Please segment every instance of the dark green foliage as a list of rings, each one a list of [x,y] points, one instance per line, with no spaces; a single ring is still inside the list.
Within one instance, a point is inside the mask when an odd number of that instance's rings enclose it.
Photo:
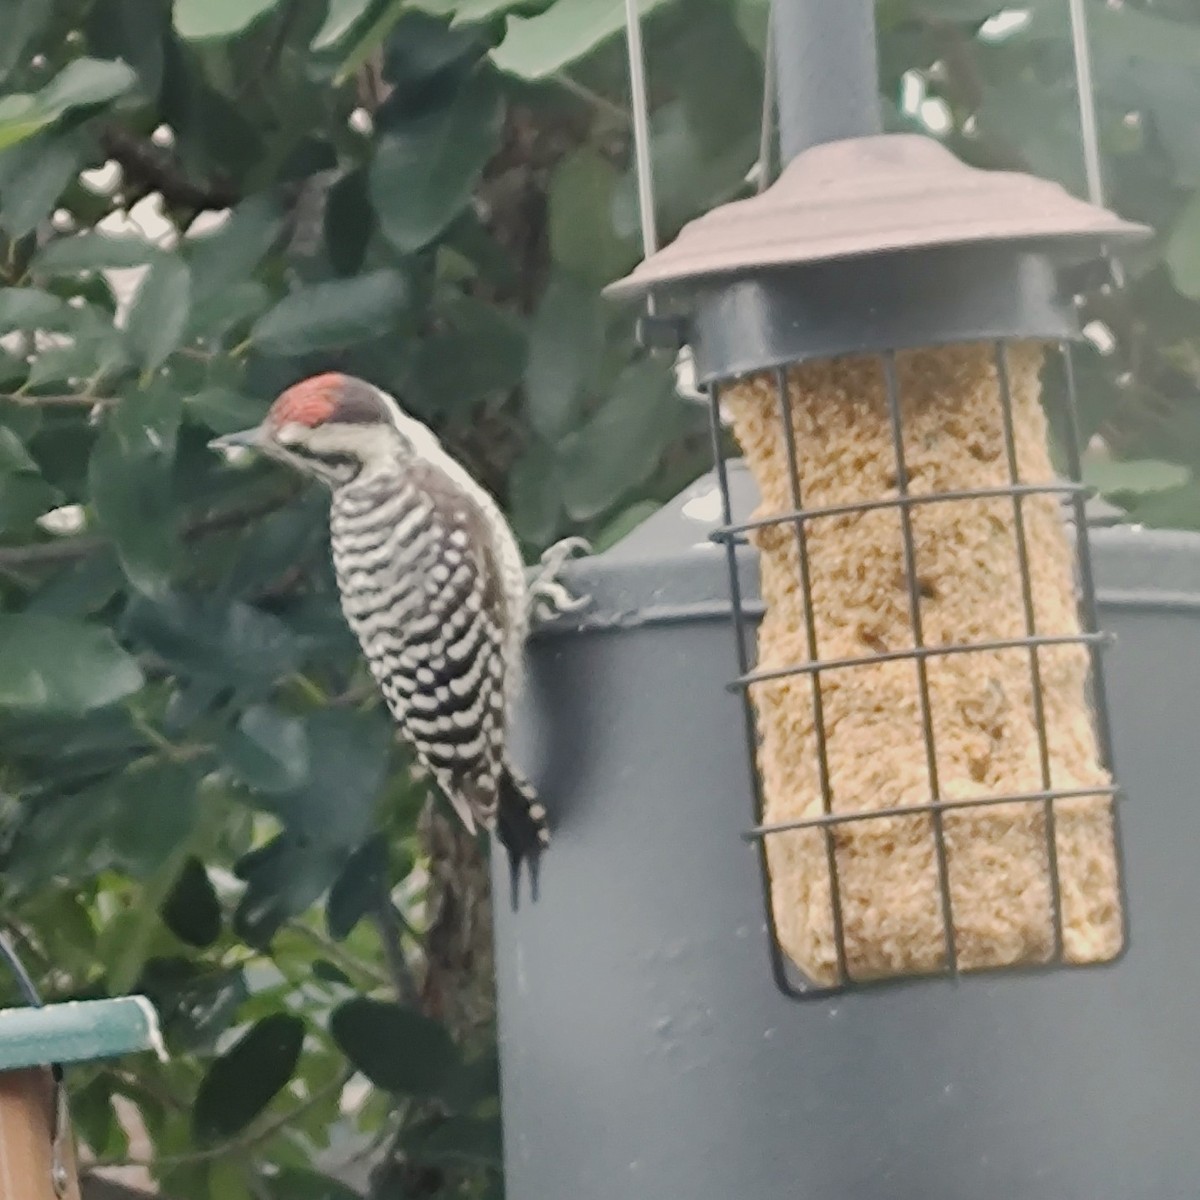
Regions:
[[[376,1085],[391,1092],[422,1096],[436,1095],[449,1083],[459,1061],[453,1043],[442,1027],[418,1013],[400,1006],[357,997],[340,1006],[331,1016],[331,1032],[352,1063]]]
[[[0,0],[0,904],[53,998],[145,992],[160,1009],[171,1061],[145,1057],[73,1072],[77,1123],[88,1157],[119,1164],[133,1154],[115,1113],[126,1100],[141,1114],[158,1183],[176,1200],[344,1200],[358,1193],[336,1174],[356,1147],[376,1166],[373,1196],[500,1196],[497,1070],[490,1029],[448,1030],[420,975],[429,954],[428,861],[416,824],[426,794],[394,739],[338,610],[328,558],[325,495],[268,464],[230,465],[206,448],[210,437],[256,423],[277,391],[318,370],[350,370],[398,394],[503,502],[530,558],[568,532],[609,546],[707,466],[706,416],[674,393],[669,363],[637,350],[630,313],[600,301],[599,288],[637,263],[640,247],[618,2],[548,0]],[[1096,58],[1097,102],[1110,204],[1158,233],[1130,265],[1126,290],[1089,296],[1085,317],[1111,334],[1112,350],[1079,358],[1085,436],[1102,435],[1086,466],[1097,487],[1143,522],[1200,530],[1200,125],[1200,16],[1182,0],[1086,0]],[[1084,179],[1065,0],[1030,4],[1026,23],[998,24],[999,0],[880,0],[881,89],[890,128],[919,128],[923,110],[955,151],[976,165],[1034,170],[1082,193]],[[767,0],[644,1],[661,234],[752,188]],[[146,233],[119,218],[154,195],[163,219]]]
[[[304,1022],[289,1014],[275,1013],[261,1019],[226,1052],[211,1063],[198,1089],[192,1116],[197,1140],[207,1142],[230,1137],[244,1129],[291,1079],[304,1039]]]

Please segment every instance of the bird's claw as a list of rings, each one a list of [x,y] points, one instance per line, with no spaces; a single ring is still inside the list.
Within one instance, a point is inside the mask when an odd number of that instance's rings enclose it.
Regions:
[[[566,561],[575,553],[588,554],[592,551],[591,545],[584,537],[572,536],[560,540],[545,550],[541,556],[540,561],[543,571],[539,574],[539,578],[548,574],[554,576]]]
[[[567,537],[549,547],[542,555],[540,560],[541,568],[530,584],[528,591],[530,616],[535,621],[542,621],[580,610],[591,602],[591,596],[575,596],[557,577],[565,563],[576,553],[588,554],[591,550],[590,542],[581,537]]]

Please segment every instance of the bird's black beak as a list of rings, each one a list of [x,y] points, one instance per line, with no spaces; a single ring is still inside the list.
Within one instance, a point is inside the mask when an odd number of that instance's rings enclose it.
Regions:
[[[224,435],[211,440],[208,444],[209,448],[219,451],[240,448],[258,448],[261,444],[261,428],[256,426],[252,428]]]

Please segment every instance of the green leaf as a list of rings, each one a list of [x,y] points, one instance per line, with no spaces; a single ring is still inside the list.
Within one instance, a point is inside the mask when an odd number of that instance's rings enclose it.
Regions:
[[[117,644],[109,629],[41,614],[0,614],[0,708],[37,713],[68,715],[81,714],[116,702],[140,689],[144,680],[135,660]]]
[[[105,831],[113,848],[113,861],[136,878],[146,879],[155,874],[187,841],[195,829],[199,815],[196,775],[192,765],[158,761],[142,767],[128,770],[117,777],[108,788],[112,816]]]
[[[139,76],[141,93],[148,98],[158,98],[161,89],[164,69],[164,37],[169,31],[169,12],[162,0],[99,0],[91,5],[83,24],[89,49],[102,58],[122,60],[130,65]]]
[[[250,337],[264,352],[286,356],[356,344],[393,332],[411,302],[407,278],[396,270],[379,270],[350,279],[325,282],[301,288],[283,299],[255,324]]]
[[[131,89],[136,84],[136,75],[125,63],[82,57],[71,60],[36,96],[35,101],[41,110],[55,117],[72,108],[93,106],[115,99]]]
[[[6,150],[33,136],[54,119],[38,109],[32,96],[21,94],[15,94],[0,98],[0,151]]]
[[[197,1140],[208,1143],[236,1135],[259,1115],[292,1078],[304,1041],[304,1023],[297,1017],[284,1013],[275,1013],[260,1020],[225,1053],[210,1065],[198,1090],[192,1114],[192,1125]]]
[[[5,150],[34,135],[72,108],[90,108],[116,98],[130,90],[136,81],[136,75],[125,63],[82,57],[71,60],[57,75],[36,94],[11,94],[0,99],[0,150]]]
[[[160,248],[143,236],[128,233],[114,234],[91,230],[69,237],[60,238],[48,243],[35,256],[30,268],[32,275],[61,275],[81,272],[140,267],[150,264],[162,254]]]
[[[56,616],[78,617],[95,614],[103,609],[124,586],[124,577],[114,553],[109,549],[89,556],[67,569],[58,573],[32,598],[26,611],[36,611]],[[0,495],[4,491],[0,480]],[[4,503],[0,499],[0,511]]]
[[[1105,495],[1125,493],[1143,494],[1170,490],[1187,484],[1191,474],[1187,467],[1158,460],[1128,460],[1124,461],[1091,458],[1085,461],[1083,468],[1083,482]]]
[[[76,309],[68,306],[61,320],[52,323],[62,331],[70,334],[71,344],[46,349],[35,355],[26,386],[33,391],[48,384],[67,382],[78,385],[79,389],[92,388],[97,381],[129,364],[122,333],[116,329],[109,314],[97,308],[89,306]]]
[[[1200,486],[1193,480],[1182,486],[1139,496],[1135,502],[1129,506],[1129,519],[1138,524],[1156,528],[1165,528],[1200,531]]]
[[[4,5],[3,14],[5,24],[4,37],[0,42],[0,79],[4,78],[17,65],[22,62],[22,55],[26,48],[42,31],[54,15],[54,8],[44,0],[10,0]]]
[[[1191,299],[1200,299],[1200,190],[1194,192],[1176,219],[1165,248],[1164,256],[1172,279],[1179,292]]]
[[[464,1114],[474,1112],[484,1105],[490,1105],[496,1098],[499,1082],[499,1064],[497,1047],[492,1043],[469,1061],[462,1062],[447,1085],[442,1088],[439,1097],[451,1112]]]
[[[199,338],[210,339],[224,337],[237,327],[244,326],[256,319],[272,305],[272,298],[267,288],[256,280],[244,280],[233,284],[220,293],[207,295],[198,299],[193,285],[193,304],[185,336],[185,342]]]
[[[0,479],[0,533],[11,539],[33,537],[37,528],[36,523],[39,518],[56,506],[60,499],[59,493],[41,477],[28,474],[1,474]]]
[[[562,70],[588,54],[624,28],[624,0],[557,0],[545,12],[530,18],[508,16],[506,34],[502,42],[492,52],[493,61],[503,70],[529,80],[542,79]],[[643,0],[640,9],[643,20],[667,0]]]
[[[457,1051],[447,1030],[440,1024],[408,1008],[357,996],[340,1006],[332,1014],[330,1028],[334,1038],[356,1068],[378,1087],[399,1094],[427,1097],[436,1095],[452,1076],[459,1062]]]
[[[261,1200],[261,1191],[250,1187],[250,1168],[236,1157],[215,1157],[206,1164],[207,1200]]]
[[[360,1193],[334,1179],[299,1167],[285,1167],[265,1182],[272,1200],[361,1200]]]
[[[38,467],[23,443],[11,429],[6,426],[0,426],[0,472],[8,473],[17,472],[28,472],[37,473]]]
[[[280,578],[305,565],[316,544],[327,536],[329,499],[316,489],[311,489],[295,504],[269,517],[259,524],[251,536],[247,538],[238,557],[227,572],[226,585],[229,594],[237,596],[253,596],[267,590]]]
[[[659,501],[638,501],[625,509],[607,524],[593,540],[593,551],[599,554],[615,545],[661,508]]]
[[[658,361],[644,360],[630,364],[617,380],[612,397],[577,431],[562,442],[558,458],[567,513],[576,521],[590,520],[606,511],[612,504],[650,475],[676,430],[676,422],[668,416],[674,395],[670,372]]]
[[[20,239],[33,232],[52,210],[65,190],[78,174],[88,148],[86,139],[78,131],[67,134],[40,134],[4,152],[0,159],[0,226],[12,239]]]
[[[353,982],[345,972],[330,961],[323,959],[319,959],[313,965],[313,976],[323,982],[345,987],[353,988]]]
[[[499,1169],[502,1165],[502,1142],[499,1118],[485,1119],[461,1116],[456,1116],[438,1121],[432,1128],[418,1131],[404,1139],[404,1147],[407,1155],[419,1162],[455,1166],[483,1166]]]
[[[361,269],[366,252],[376,228],[376,217],[369,198],[367,170],[360,169],[344,176],[335,183],[327,197],[324,224],[324,236],[326,251],[334,271],[341,276],[353,275]]]
[[[342,41],[372,6],[373,0],[329,0],[327,14],[324,22],[310,43],[310,50],[317,51],[329,49]]]
[[[299,718],[287,716],[265,705],[251,707],[243,713],[236,728],[222,739],[222,752],[225,763],[243,784],[259,792],[270,793],[290,792],[304,785],[309,776],[309,747],[305,722]]]
[[[708,113],[695,114],[696,100],[690,105],[681,101],[662,105],[652,118],[652,151],[657,184],[655,199],[659,228],[678,227],[703,212],[706,206],[727,202],[744,191],[746,174],[759,150],[757,123],[737,122],[730,113],[724,116],[732,128],[711,148],[714,121]],[[618,236],[631,240],[640,237],[640,215],[638,209],[636,171],[631,167],[616,184],[612,221]]]
[[[116,372],[129,363],[119,332],[110,326],[105,329],[98,326],[75,331],[73,344],[48,348],[37,355],[30,370],[27,385],[31,390],[42,389],[49,385],[88,387],[94,380]]]
[[[100,1154],[106,1153],[108,1147],[120,1139],[120,1131],[112,1101],[112,1090],[108,1081],[102,1076],[96,1076],[82,1087],[74,1087],[72,1091],[71,1104],[72,1121],[87,1144]]]
[[[184,414],[190,420],[201,423],[215,434],[223,434],[248,428],[259,423],[265,414],[264,404],[227,388],[212,387],[188,397],[184,400]]]
[[[534,317],[524,378],[526,401],[531,424],[540,436],[553,443],[577,423],[586,389],[599,365],[604,347],[604,320],[598,288],[580,283],[564,273],[557,273],[549,280]]]
[[[451,27],[456,28],[466,25],[490,21],[517,8],[528,8],[527,0],[464,0],[446,6],[452,13]],[[434,11],[435,1],[423,5],[427,11]]]
[[[535,441],[514,464],[509,475],[509,514],[514,530],[523,542],[540,550],[550,544],[561,527],[563,514],[562,488],[553,449]]]
[[[444,21],[418,11],[407,11],[397,26],[386,48],[384,69],[387,77],[396,81],[399,86],[399,96],[416,103],[390,104],[380,117],[384,125],[420,107],[430,108],[443,105],[449,92],[468,85],[469,77],[480,70],[480,61],[487,48],[487,40],[479,31],[450,29]]]
[[[620,235],[614,227],[614,204],[619,178],[615,168],[592,149],[582,148],[564,158],[555,170],[550,187],[549,235],[552,257],[557,264],[580,279],[598,285],[605,284],[628,271],[638,259],[635,238]]]
[[[189,855],[160,911],[163,921],[175,936],[189,945],[199,948],[205,948],[215,943],[220,936],[222,925],[221,906],[211,880],[201,861]]]
[[[444,315],[450,327],[428,335],[419,342],[412,366],[412,402],[423,412],[442,418],[467,412],[476,404],[491,397],[508,393],[520,380],[526,357],[526,335],[519,322],[510,313],[493,305],[464,296],[446,309]]]
[[[190,309],[190,274],[187,264],[176,255],[164,255],[155,261],[141,283],[130,307],[126,329],[127,339],[140,365],[146,370],[155,370],[182,344]]]
[[[57,331],[69,326],[75,315],[63,299],[44,291],[27,288],[0,288],[0,335],[15,331],[29,331],[44,329]]]
[[[226,39],[240,33],[277,6],[280,0],[174,0],[173,17],[174,26],[178,36],[187,41]]]
[[[172,1050],[183,1053],[208,1049],[229,1026],[235,1014],[249,994],[241,968],[210,968],[203,963],[177,958],[151,958],[144,965],[134,991],[146,996],[158,1011],[164,1035]]]
[[[114,99],[129,91],[136,81],[136,74],[124,63],[81,57],[70,61],[61,72],[35,95],[13,94],[0,98],[0,150],[5,150],[34,135],[73,108],[90,108]]]
[[[286,213],[277,196],[272,193],[262,193],[242,200],[219,227],[204,235],[186,238],[181,246],[191,270],[193,295],[197,300],[225,294],[232,286],[247,280],[263,258],[277,244],[284,227]]]
[[[307,723],[311,773],[304,786],[289,793],[262,796],[260,800],[284,825],[284,832],[268,845],[247,855],[236,868],[248,886],[235,916],[235,929],[253,945],[265,945],[283,921],[305,910],[334,882],[352,851],[363,842],[371,830],[376,802],[384,781],[391,738],[390,724],[379,712],[369,715],[337,710],[315,712]]]
[[[124,637],[154,653],[183,678],[223,687],[232,686],[248,694],[267,692],[277,680],[296,671],[302,661],[302,645],[280,618],[240,602],[227,603],[215,596],[170,594],[154,599],[144,596],[133,596],[125,612],[122,627]]]
[[[479,174],[497,147],[503,110],[498,85],[492,73],[476,73],[456,95],[448,106],[389,125],[379,140],[369,176],[369,193],[384,236],[400,253],[410,253],[426,245],[439,235],[468,203]]]
[[[355,75],[385,40],[405,13],[411,0],[392,0],[369,26],[355,43],[342,61],[334,77],[333,84],[339,86]]]
[[[179,557],[178,531],[173,520],[172,475],[180,413],[179,395],[165,385],[127,395],[108,414],[89,461],[88,482],[91,503],[99,521],[113,539],[123,569],[134,587],[148,595],[162,594]]]
[[[378,834],[371,837],[351,855],[329,893],[326,909],[326,922],[329,935],[334,941],[343,941],[388,891],[388,849],[386,840]]]

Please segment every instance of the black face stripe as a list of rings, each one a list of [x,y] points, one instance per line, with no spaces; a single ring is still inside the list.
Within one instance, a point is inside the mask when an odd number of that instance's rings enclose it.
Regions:
[[[334,474],[338,479],[348,480],[357,474],[362,465],[359,459],[352,454],[342,451],[325,452],[316,450],[301,442],[280,445],[284,454],[300,461],[313,464],[318,469],[324,468],[328,472]]]

